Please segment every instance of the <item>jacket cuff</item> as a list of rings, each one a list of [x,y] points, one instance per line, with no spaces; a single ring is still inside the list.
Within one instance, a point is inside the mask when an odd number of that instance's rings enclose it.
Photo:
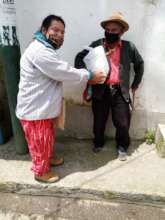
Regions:
[[[140,86],[137,85],[132,84],[131,89],[136,89]]]

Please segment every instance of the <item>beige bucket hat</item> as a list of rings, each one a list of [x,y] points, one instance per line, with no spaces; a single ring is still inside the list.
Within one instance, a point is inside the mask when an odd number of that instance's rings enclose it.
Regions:
[[[128,25],[127,21],[125,21],[123,14],[120,12],[113,12],[111,16],[107,19],[101,22],[100,25],[105,29],[106,24],[110,22],[116,22],[120,24],[124,27],[124,30],[125,32],[128,31],[129,27],[129,23]]]

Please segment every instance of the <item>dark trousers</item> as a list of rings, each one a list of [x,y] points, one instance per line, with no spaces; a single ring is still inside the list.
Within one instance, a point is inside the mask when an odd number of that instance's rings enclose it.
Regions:
[[[130,121],[130,116],[129,103],[126,102],[122,96],[121,92],[120,87],[114,88],[116,89],[111,89],[107,86],[105,90],[104,94],[101,99],[93,98],[92,99],[92,108],[94,119],[93,127],[94,139],[94,146],[97,147],[103,147],[104,143],[104,135],[106,124],[108,117],[110,108],[111,108],[112,116],[112,121],[116,129],[116,137],[117,148],[123,147],[126,151],[130,143],[129,133]]]

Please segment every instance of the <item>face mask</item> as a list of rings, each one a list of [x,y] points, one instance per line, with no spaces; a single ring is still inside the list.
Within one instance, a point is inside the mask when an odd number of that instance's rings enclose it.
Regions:
[[[55,49],[58,49],[58,45],[53,41],[51,39],[47,39],[48,43],[52,45]]]
[[[112,44],[116,42],[120,39],[119,33],[110,33],[106,31],[105,32],[105,38],[108,44]]]
[[[56,40],[51,37],[50,36],[47,40],[55,49],[59,49],[62,45],[63,44],[63,40]]]

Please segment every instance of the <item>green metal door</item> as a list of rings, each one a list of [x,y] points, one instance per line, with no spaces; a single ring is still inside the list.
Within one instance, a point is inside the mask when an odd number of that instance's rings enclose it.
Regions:
[[[20,49],[18,40],[16,32],[15,8],[15,4],[14,0],[7,0],[9,1],[0,0],[0,20],[1,18],[0,27],[0,55],[2,59],[2,61],[4,72],[5,85],[7,93],[8,100],[10,111],[13,131],[15,142],[16,152],[19,154],[23,154],[27,153],[27,145],[25,140],[23,131],[19,121],[16,117],[15,112],[16,105],[17,101],[18,86],[19,80],[19,69],[20,53]]]

